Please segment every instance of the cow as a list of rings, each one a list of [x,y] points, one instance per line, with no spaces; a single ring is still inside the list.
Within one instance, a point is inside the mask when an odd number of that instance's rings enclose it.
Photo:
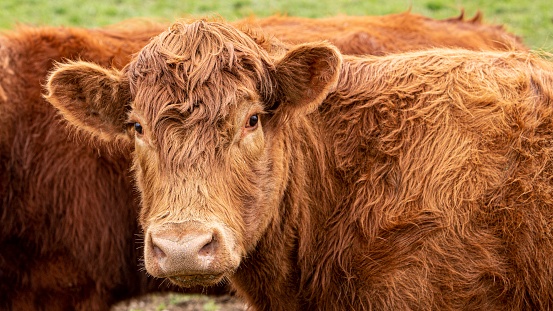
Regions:
[[[233,24],[238,27],[255,27],[260,28],[265,32],[278,34],[277,38],[291,44],[304,43],[306,35],[313,41],[327,40],[337,45],[342,53],[352,55],[362,55],[366,54],[377,55],[425,49],[429,47],[457,47],[475,50],[486,49],[498,49],[503,50],[510,49],[525,50],[521,39],[506,32],[501,25],[490,25],[482,22],[482,14],[478,13],[472,18],[467,20],[463,11],[458,17],[441,20],[437,20],[408,12],[403,13],[369,17],[363,16],[339,16],[316,19],[312,19],[277,15],[261,19],[252,17]]]
[[[100,145],[91,145],[60,123],[55,111],[42,97],[42,86],[55,61],[66,59],[82,59],[120,68],[129,62],[130,56],[144,46],[159,28],[153,23],[144,23],[131,28],[94,29],[42,27],[26,27],[3,33],[0,40],[0,165],[0,310],[109,310],[109,306],[119,300],[157,289],[159,285],[138,271],[140,252],[136,236],[140,231],[136,223],[137,205],[135,189],[128,175],[128,157],[122,153],[112,152]]]
[[[61,64],[47,79],[47,98],[71,124],[123,150],[131,150],[132,169],[141,198],[140,223],[145,232],[144,259],[148,273],[183,287],[229,282],[254,310],[502,310],[552,310],[553,304],[553,64],[529,52],[434,49],[381,56],[349,57],[327,42],[310,42],[291,47],[284,55],[272,56],[245,32],[226,23],[198,21],[191,24],[177,22],[146,45],[122,71],[80,61]]]
[[[91,61],[105,67],[122,68],[129,62],[132,54],[139,51],[154,36],[167,29],[167,24],[141,20],[130,21],[100,29],[62,27],[25,27],[3,32],[0,36],[0,165],[0,310],[108,310],[110,305],[120,300],[165,288],[137,268],[141,265],[142,234],[137,222],[139,208],[138,195],[129,172],[131,147],[124,149],[103,143],[100,134],[97,139],[68,127],[54,108],[40,96],[48,71],[54,68],[56,62],[67,60]],[[446,46],[471,44],[473,49],[494,49],[498,47],[506,49],[526,49],[515,36],[475,20],[451,21],[436,21],[411,14],[402,14],[401,20],[410,20],[419,27],[412,30],[413,48],[425,40],[429,46],[440,45],[441,38],[435,36],[436,25],[457,42],[444,41]],[[302,33],[301,28],[309,29],[318,20],[275,17],[269,24],[258,18],[234,22],[241,27],[249,28],[252,34],[265,28],[275,37],[286,37],[288,32],[295,32],[295,40],[311,41],[311,37],[319,34],[312,29]],[[364,26],[368,37],[390,31],[379,23],[387,17],[375,17],[374,26],[367,26],[374,17],[356,18],[323,19],[327,31],[336,23],[330,40],[345,50],[350,42],[340,41],[339,31],[347,32],[346,23],[358,34]],[[376,39],[366,43],[355,42],[356,55],[392,48]],[[259,35],[258,42],[274,54],[281,54],[289,47],[274,38]],[[397,36],[394,49],[408,49],[407,37]],[[489,33],[486,41],[477,41],[466,36],[466,29],[472,29],[474,38]],[[295,22],[285,28],[276,28],[279,23],[285,23],[289,19]],[[216,293],[220,291],[199,288],[194,291]],[[390,17],[391,22],[399,17]]]

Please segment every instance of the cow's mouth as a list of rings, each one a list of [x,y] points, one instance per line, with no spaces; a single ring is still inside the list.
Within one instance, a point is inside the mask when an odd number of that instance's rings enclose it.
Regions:
[[[221,282],[226,274],[222,273],[213,275],[211,274],[189,275],[181,275],[168,277],[169,280],[176,285],[182,287],[205,286],[210,286],[215,285]]]

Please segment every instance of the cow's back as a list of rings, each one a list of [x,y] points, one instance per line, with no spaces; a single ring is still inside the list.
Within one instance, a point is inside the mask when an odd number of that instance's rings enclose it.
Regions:
[[[317,19],[311,19],[298,17],[276,16],[260,19],[250,18],[243,21],[246,27],[253,25],[260,27],[267,33],[276,34],[279,39],[292,44],[296,44],[308,41],[321,41],[326,40],[336,45],[342,53],[352,55],[379,55],[391,53],[426,49],[430,47],[458,47],[473,50],[526,50],[520,38],[506,31],[502,26],[483,23],[480,13],[470,20],[465,19],[463,14],[456,18],[437,20],[406,12],[404,13],[379,16],[340,16]]]

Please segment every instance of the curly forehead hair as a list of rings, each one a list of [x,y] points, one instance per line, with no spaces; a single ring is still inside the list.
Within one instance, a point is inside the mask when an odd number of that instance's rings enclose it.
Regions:
[[[156,145],[160,148],[163,162],[182,165],[186,163],[201,162],[200,158],[213,160],[215,147],[224,137],[224,130],[219,128],[232,109],[238,105],[241,97],[253,97],[263,101],[270,106],[272,102],[274,65],[268,53],[251,37],[227,24],[216,22],[199,21],[191,23],[181,21],[174,24],[166,31],[151,40],[126,68],[135,108],[147,122]],[[174,148],[175,142],[188,142],[188,148]],[[202,144],[198,145],[190,142],[198,137],[202,137]]]
[[[234,102],[231,98],[241,86],[252,88],[264,99],[270,98],[272,85],[270,72],[273,68],[270,56],[247,34],[227,24],[218,22],[208,22],[203,20],[190,23],[183,21],[177,22],[146,45],[127,68],[132,94],[135,101],[147,103],[148,107],[143,107],[153,122],[159,113],[170,107],[183,113],[187,113],[201,105],[205,105],[202,109],[209,113],[211,119],[228,111],[228,105]]]

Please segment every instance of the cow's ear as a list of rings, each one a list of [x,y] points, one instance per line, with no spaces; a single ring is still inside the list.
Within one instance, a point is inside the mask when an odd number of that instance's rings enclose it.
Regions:
[[[47,91],[46,99],[59,110],[65,119],[75,126],[88,132],[106,142],[130,142],[130,137],[127,133],[127,126],[126,122],[131,98],[128,80],[120,71],[113,69],[107,69],[92,63],[78,61],[59,65],[49,76],[46,87]]]
[[[281,104],[278,109],[294,110],[294,112],[309,113],[315,110],[325,98],[334,88],[338,79],[342,62],[342,56],[336,47],[329,43],[325,42],[316,42],[299,45],[290,50],[279,60],[275,64],[276,71],[275,78],[279,92],[284,98],[284,100],[279,100]]]

